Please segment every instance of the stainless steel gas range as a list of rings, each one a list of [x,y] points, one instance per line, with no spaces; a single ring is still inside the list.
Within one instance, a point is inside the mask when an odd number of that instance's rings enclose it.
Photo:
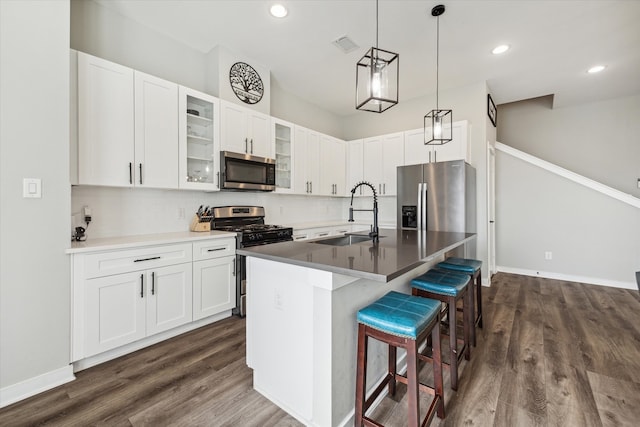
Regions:
[[[264,224],[265,211],[263,207],[255,206],[224,206],[213,208],[212,213],[211,229],[228,231],[237,233],[236,244],[237,248],[242,248],[288,241],[292,241],[293,228]],[[243,318],[246,314],[246,257],[236,255],[236,308],[233,312]]]

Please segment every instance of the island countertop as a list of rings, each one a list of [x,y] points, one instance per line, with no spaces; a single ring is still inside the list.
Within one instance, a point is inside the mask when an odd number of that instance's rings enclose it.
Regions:
[[[345,246],[335,246],[316,243],[319,239],[312,241],[284,242],[261,246],[238,249],[236,254],[259,258],[361,278],[382,282],[387,282],[448,251],[475,238],[476,233],[380,229],[380,242],[374,243],[370,240]],[[348,233],[352,235],[366,235],[366,233]]]

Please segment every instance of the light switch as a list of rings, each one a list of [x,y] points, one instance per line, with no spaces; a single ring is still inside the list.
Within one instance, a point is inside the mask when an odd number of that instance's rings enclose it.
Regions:
[[[41,189],[41,179],[33,178],[23,178],[23,198],[42,198]]]

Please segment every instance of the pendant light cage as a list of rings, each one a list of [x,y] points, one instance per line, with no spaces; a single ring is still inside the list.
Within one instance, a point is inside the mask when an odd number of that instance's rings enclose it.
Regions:
[[[436,58],[436,108],[428,113],[424,116],[424,145],[442,145],[452,141],[452,109],[439,109],[439,16],[445,12],[445,5],[436,5],[431,12],[432,16],[437,18]]]
[[[399,55],[389,51],[372,47],[365,54],[357,63],[356,84],[356,109],[366,111],[381,113],[398,103],[398,99],[399,83],[398,79],[399,71]]]
[[[375,46],[368,50],[365,54],[358,62],[356,68],[356,109],[366,111],[381,113],[398,103],[399,81],[399,54],[378,48],[378,0],[376,0],[376,42]]]
[[[425,145],[442,145],[452,141],[452,110],[445,110],[435,109],[437,110],[432,110],[424,116],[424,125]]]

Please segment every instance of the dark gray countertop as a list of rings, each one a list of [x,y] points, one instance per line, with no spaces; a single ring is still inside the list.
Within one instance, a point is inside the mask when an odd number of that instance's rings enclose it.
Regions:
[[[398,230],[392,229],[381,229],[379,242],[375,245],[371,240],[347,246],[333,246],[315,243],[311,241],[285,242],[241,249],[237,249],[237,254],[291,264],[356,277],[369,279],[381,282],[387,282],[417,267],[421,264],[454,248],[474,238],[476,233]],[[366,233],[349,233],[356,235],[366,235]]]

